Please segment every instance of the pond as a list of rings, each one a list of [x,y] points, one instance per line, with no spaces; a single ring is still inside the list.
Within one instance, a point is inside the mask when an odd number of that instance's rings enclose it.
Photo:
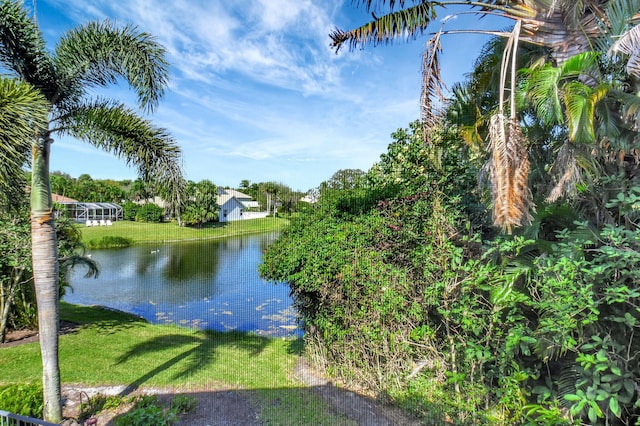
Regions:
[[[63,298],[66,302],[83,305],[100,305],[132,313],[156,324],[173,324],[189,327],[222,331],[236,330],[271,336],[301,336],[302,332],[297,323],[297,315],[289,295],[289,287],[284,284],[274,284],[261,279],[257,271],[264,250],[276,238],[277,234],[261,234],[249,236],[224,239],[135,246],[123,249],[94,250],[89,255],[99,264],[100,272],[98,279],[83,277],[85,270],[79,267],[72,274],[70,281],[72,287]]]

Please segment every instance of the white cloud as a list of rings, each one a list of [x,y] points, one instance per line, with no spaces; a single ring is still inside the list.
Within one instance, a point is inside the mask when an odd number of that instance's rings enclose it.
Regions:
[[[329,46],[329,33],[339,21],[346,22],[341,0],[263,0],[241,1],[179,0],[128,0],[120,3],[109,0],[42,0],[57,5],[58,12],[78,22],[109,17],[121,23],[130,22],[153,35],[167,48],[172,66],[171,82],[166,98],[152,118],[161,126],[168,128],[183,148],[188,178],[196,180],[208,178],[219,184],[237,185],[240,179],[282,180],[269,173],[281,173],[294,181],[291,186],[306,188],[316,185],[340,168],[368,168],[387,147],[390,133],[418,116],[420,45],[409,48],[395,45],[399,52],[385,47],[351,52],[344,48],[337,56]]]

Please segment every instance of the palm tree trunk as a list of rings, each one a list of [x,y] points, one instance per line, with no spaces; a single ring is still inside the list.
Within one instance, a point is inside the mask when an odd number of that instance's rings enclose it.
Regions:
[[[59,311],[58,298],[58,267],[57,244],[53,215],[53,208],[49,178],[49,157],[51,140],[46,133],[35,144],[32,151],[31,218],[33,272],[37,303],[39,334],[43,369],[44,419],[50,422],[58,423],[62,422],[60,375],[58,356]]]

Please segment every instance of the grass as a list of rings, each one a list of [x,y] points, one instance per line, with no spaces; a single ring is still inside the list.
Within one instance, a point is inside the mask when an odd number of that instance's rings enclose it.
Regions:
[[[79,226],[83,236],[83,241],[86,245],[91,241],[98,241],[105,237],[122,237],[132,240],[134,244],[143,243],[157,243],[177,241],[217,238],[276,231],[280,230],[289,223],[289,219],[268,217],[267,218],[237,221],[222,223],[210,223],[201,228],[179,227],[175,222],[159,223],[149,223],[126,221],[117,221],[111,226],[86,227],[83,225]]]
[[[79,330],[60,337],[60,364],[63,383],[90,385],[127,385],[131,391],[141,386],[170,386],[177,389],[192,390],[240,389],[249,392],[260,404],[262,420],[267,424],[344,424],[345,419],[334,414],[321,400],[308,389],[289,378],[302,349],[301,341],[292,339],[273,339],[245,333],[223,333],[190,329],[175,326],[153,325],[128,314],[97,307],[84,307],[61,302],[61,319],[81,324]],[[35,383],[41,380],[40,345],[37,342],[0,349],[0,385],[15,383]]]

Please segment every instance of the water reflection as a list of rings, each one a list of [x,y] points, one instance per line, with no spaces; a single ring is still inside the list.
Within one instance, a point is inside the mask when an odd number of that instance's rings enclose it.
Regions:
[[[156,246],[139,246],[123,249],[94,251],[91,256],[99,263],[101,273],[97,280],[83,278],[83,271],[77,269],[70,278],[73,291],[64,296],[64,300],[73,303],[89,305],[98,304],[134,313],[154,323],[173,323],[185,326],[222,331],[229,330],[252,331],[258,334],[280,336],[301,334],[296,324],[296,314],[289,296],[289,287],[282,284],[275,285],[262,280],[258,275],[257,268],[263,252],[276,236],[271,234],[265,234],[238,238],[165,244]]]

